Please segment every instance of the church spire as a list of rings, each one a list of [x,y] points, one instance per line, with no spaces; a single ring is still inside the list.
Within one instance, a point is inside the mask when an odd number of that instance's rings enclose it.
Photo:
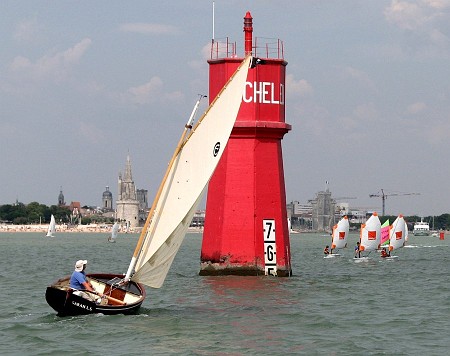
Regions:
[[[118,198],[116,202],[116,218],[120,221],[125,222],[129,225],[127,226],[136,227],[139,225],[139,202],[137,199],[137,194],[135,185],[132,176],[130,154],[127,155],[127,160],[124,175],[119,174],[118,185]],[[106,192],[109,192],[108,188]]]
[[[127,156],[127,161],[124,175],[123,180],[125,181],[129,181],[129,182],[133,181],[132,176],[131,166],[131,162],[129,154]]]
[[[60,192],[58,196],[58,206],[63,206],[65,205],[64,194],[63,196],[62,186],[60,186]]]

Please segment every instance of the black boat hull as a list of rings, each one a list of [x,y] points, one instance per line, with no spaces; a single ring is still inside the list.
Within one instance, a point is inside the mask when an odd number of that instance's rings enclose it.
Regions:
[[[140,283],[130,282],[124,286],[111,288],[113,284],[109,282],[123,278],[123,275],[109,274],[88,274],[90,281],[98,287],[108,296],[109,300],[105,298],[103,303],[97,303],[75,294],[68,286],[69,277],[62,278],[47,288],[46,293],[46,302],[56,311],[58,316],[70,316],[100,313],[108,315],[121,314],[133,314],[137,313],[144,300],[146,295],[144,287]]]

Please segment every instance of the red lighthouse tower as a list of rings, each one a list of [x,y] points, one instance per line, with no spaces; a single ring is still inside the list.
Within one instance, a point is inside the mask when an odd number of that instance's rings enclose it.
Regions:
[[[287,63],[283,58],[283,50],[281,41],[270,44],[264,44],[263,53],[257,53],[260,47],[253,46],[251,13],[247,12],[244,18],[245,54],[252,53],[259,64],[249,72],[242,104],[227,147],[209,184],[201,256],[201,266],[200,275],[264,275],[291,276],[289,232],[287,220],[285,187],[281,142],[283,137],[292,127],[285,123],[285,70]],[[212,101],[242,60],[236,56],[235,45],[213,43],[210,64],[209,97]]]

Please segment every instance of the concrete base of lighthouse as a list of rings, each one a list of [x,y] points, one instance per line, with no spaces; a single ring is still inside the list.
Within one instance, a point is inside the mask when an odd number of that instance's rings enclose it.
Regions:
[[[220,263],[202,262],[199,274],[201,276],[222,276],[226,275],[247,276],[257,276],[266,275],[264,266],[250,265],[247,264],[245,265],[234,264],[228,265],[225,263]],[[275,276],[282,277],[288,277],[292,275],[292,271],[284,269],[278,268]]]

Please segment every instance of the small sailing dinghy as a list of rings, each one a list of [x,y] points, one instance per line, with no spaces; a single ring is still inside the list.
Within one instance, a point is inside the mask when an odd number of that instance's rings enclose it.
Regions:
[[[95,313],[112,314],[129,314],[137,312],[146,297],[144,285],[154,288],[160,288],[182,242],[205,189],[224,151],[238,114],[252,57],[247,56],[197,123],[193,126],[193,120],[201,98],[197,102],[170,161],[143,228],[126,274],[86,274],[96,291],[105,296],[98,303],[74,294],[69,285],[70,276],[61,279],[47,288],[46,299],[49,305],[61,315],[75,315]]]
[[[119,223],[117,222],[115,222],[113,226],[111,231],[111,235],[108,238],[108,242],[113,243],[115,244],[119,229]]]
[[[347,247],[347,240],[349,233],[349,224],[348,217],[344,216],[337,224],[333,226],[332,237],[331,251],[336,250],[342,249]],[[330,258],[339,257],[342,255],[338,253],[330,253],[323,258]]]
[[[56,222],[53,214],[52,213],[50,222],[46,236],[47,237],[55,237],[56,227]]]
[[[407,233],[407,228],[406,223],[403,217],[403,215],[399,215],[390,227],[389,232],[389,256],[383,258],[389,260],[398,259],[398,256],[393,256],[391,251],[397,250],[405,246],[405,241]]]
[[[368,254],[373,251],[375,251],[380,247],[381,233],[381,223],[379,219],[378,215],[375,211],[371,216],[366,222],[366,223],[361,225],[360,235],[360,239],[359,256],[355,256],[354,260],[357,262],[368,261],[369,259]],[[361,256],[361,252],[368,253]]]

